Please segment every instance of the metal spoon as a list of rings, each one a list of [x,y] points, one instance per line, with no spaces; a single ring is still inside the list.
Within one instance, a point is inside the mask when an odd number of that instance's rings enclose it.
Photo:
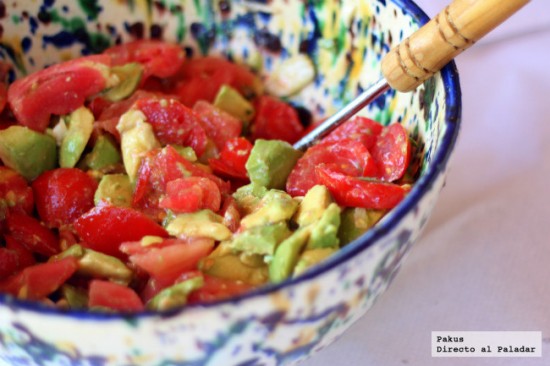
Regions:
[[[450,61],[503,22],[522,7],[530,0],[455,0],[431,20],[389,52],[382,60],[381,66],[383,77],[368,88],[343,108],[330,117],[293,145],[295,149],[304,150],[347,120],[391,87],[397,91],[406,92],[414,90],[426,80],[430,78]]]

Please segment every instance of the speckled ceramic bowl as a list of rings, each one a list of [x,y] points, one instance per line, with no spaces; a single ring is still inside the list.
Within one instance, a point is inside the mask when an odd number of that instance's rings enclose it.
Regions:
[[[412,94],[389,93],[361,112],[383,123],[398,121],[406,127],[415,141],[416,157],[423,163],[419,179],[407,198],[374,228],[329,259],[302,276],[229,300],[206,305],[191,306],[164,314],[113,315],[61,311],[0,296],[0,360],[12,365],[269,365],[298,363],[332,342],[369,309],[391,282],[402,260],[428,219],[445,179],[445,174],[458,131],[461,105],[458,78],[454,64],[450,64],[439,74]],[[181,43],[190,55],[220,54],[243,63],[263,63],[262,73],[267,74],[283,59],[300,52],[308,52],[317,65],[316,81],[294,99],[320,117],[330,114],[380,76],[379,61],[386,52],[427,20],[426,15],[409,0],[195,0],[7,0],[0,3],[0,57],[14,64],[17,74],[23,74],[67,58],[100,51],[113,43],[141,37],[160,38]]]

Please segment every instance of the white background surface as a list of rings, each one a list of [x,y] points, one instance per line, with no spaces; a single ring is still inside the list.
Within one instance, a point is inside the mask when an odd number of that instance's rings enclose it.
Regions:
[[[541,366],[550,364],[550,0],[534,0],[523,9],[456,60],[461,81],[463,104],[462,127],[448,178],[432,217],[419,241],[415,244],[390,288],[358,323],[354,325],[335,343],[306,362],[305,366],[405,365],[409,366],[516,365]],[[543,339],[542,358],[431,358],[431,331],[541,331]],[[419,4],[431,18],[449,1],[417,0]]]

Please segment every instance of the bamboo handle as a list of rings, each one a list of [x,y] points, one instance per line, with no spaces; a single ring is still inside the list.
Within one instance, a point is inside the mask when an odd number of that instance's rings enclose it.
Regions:
[[[455,0],[435,17],[389,52],[382,60],[382,72],[389,85],[396,90],[404,92],[411,91],[428,79],[459,54],[468,48],[526,4],[530,0]]]

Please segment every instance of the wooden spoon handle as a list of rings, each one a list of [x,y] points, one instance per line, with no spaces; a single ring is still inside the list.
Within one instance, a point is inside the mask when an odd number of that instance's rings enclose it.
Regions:
[[[421,84],[446,65],[450,61],[504,21],[528,2],[530,0],[455,0],[435,17],[389,52],[382,60],[382,71],[388,83],[392,88],[404,92],[411,91]]]

